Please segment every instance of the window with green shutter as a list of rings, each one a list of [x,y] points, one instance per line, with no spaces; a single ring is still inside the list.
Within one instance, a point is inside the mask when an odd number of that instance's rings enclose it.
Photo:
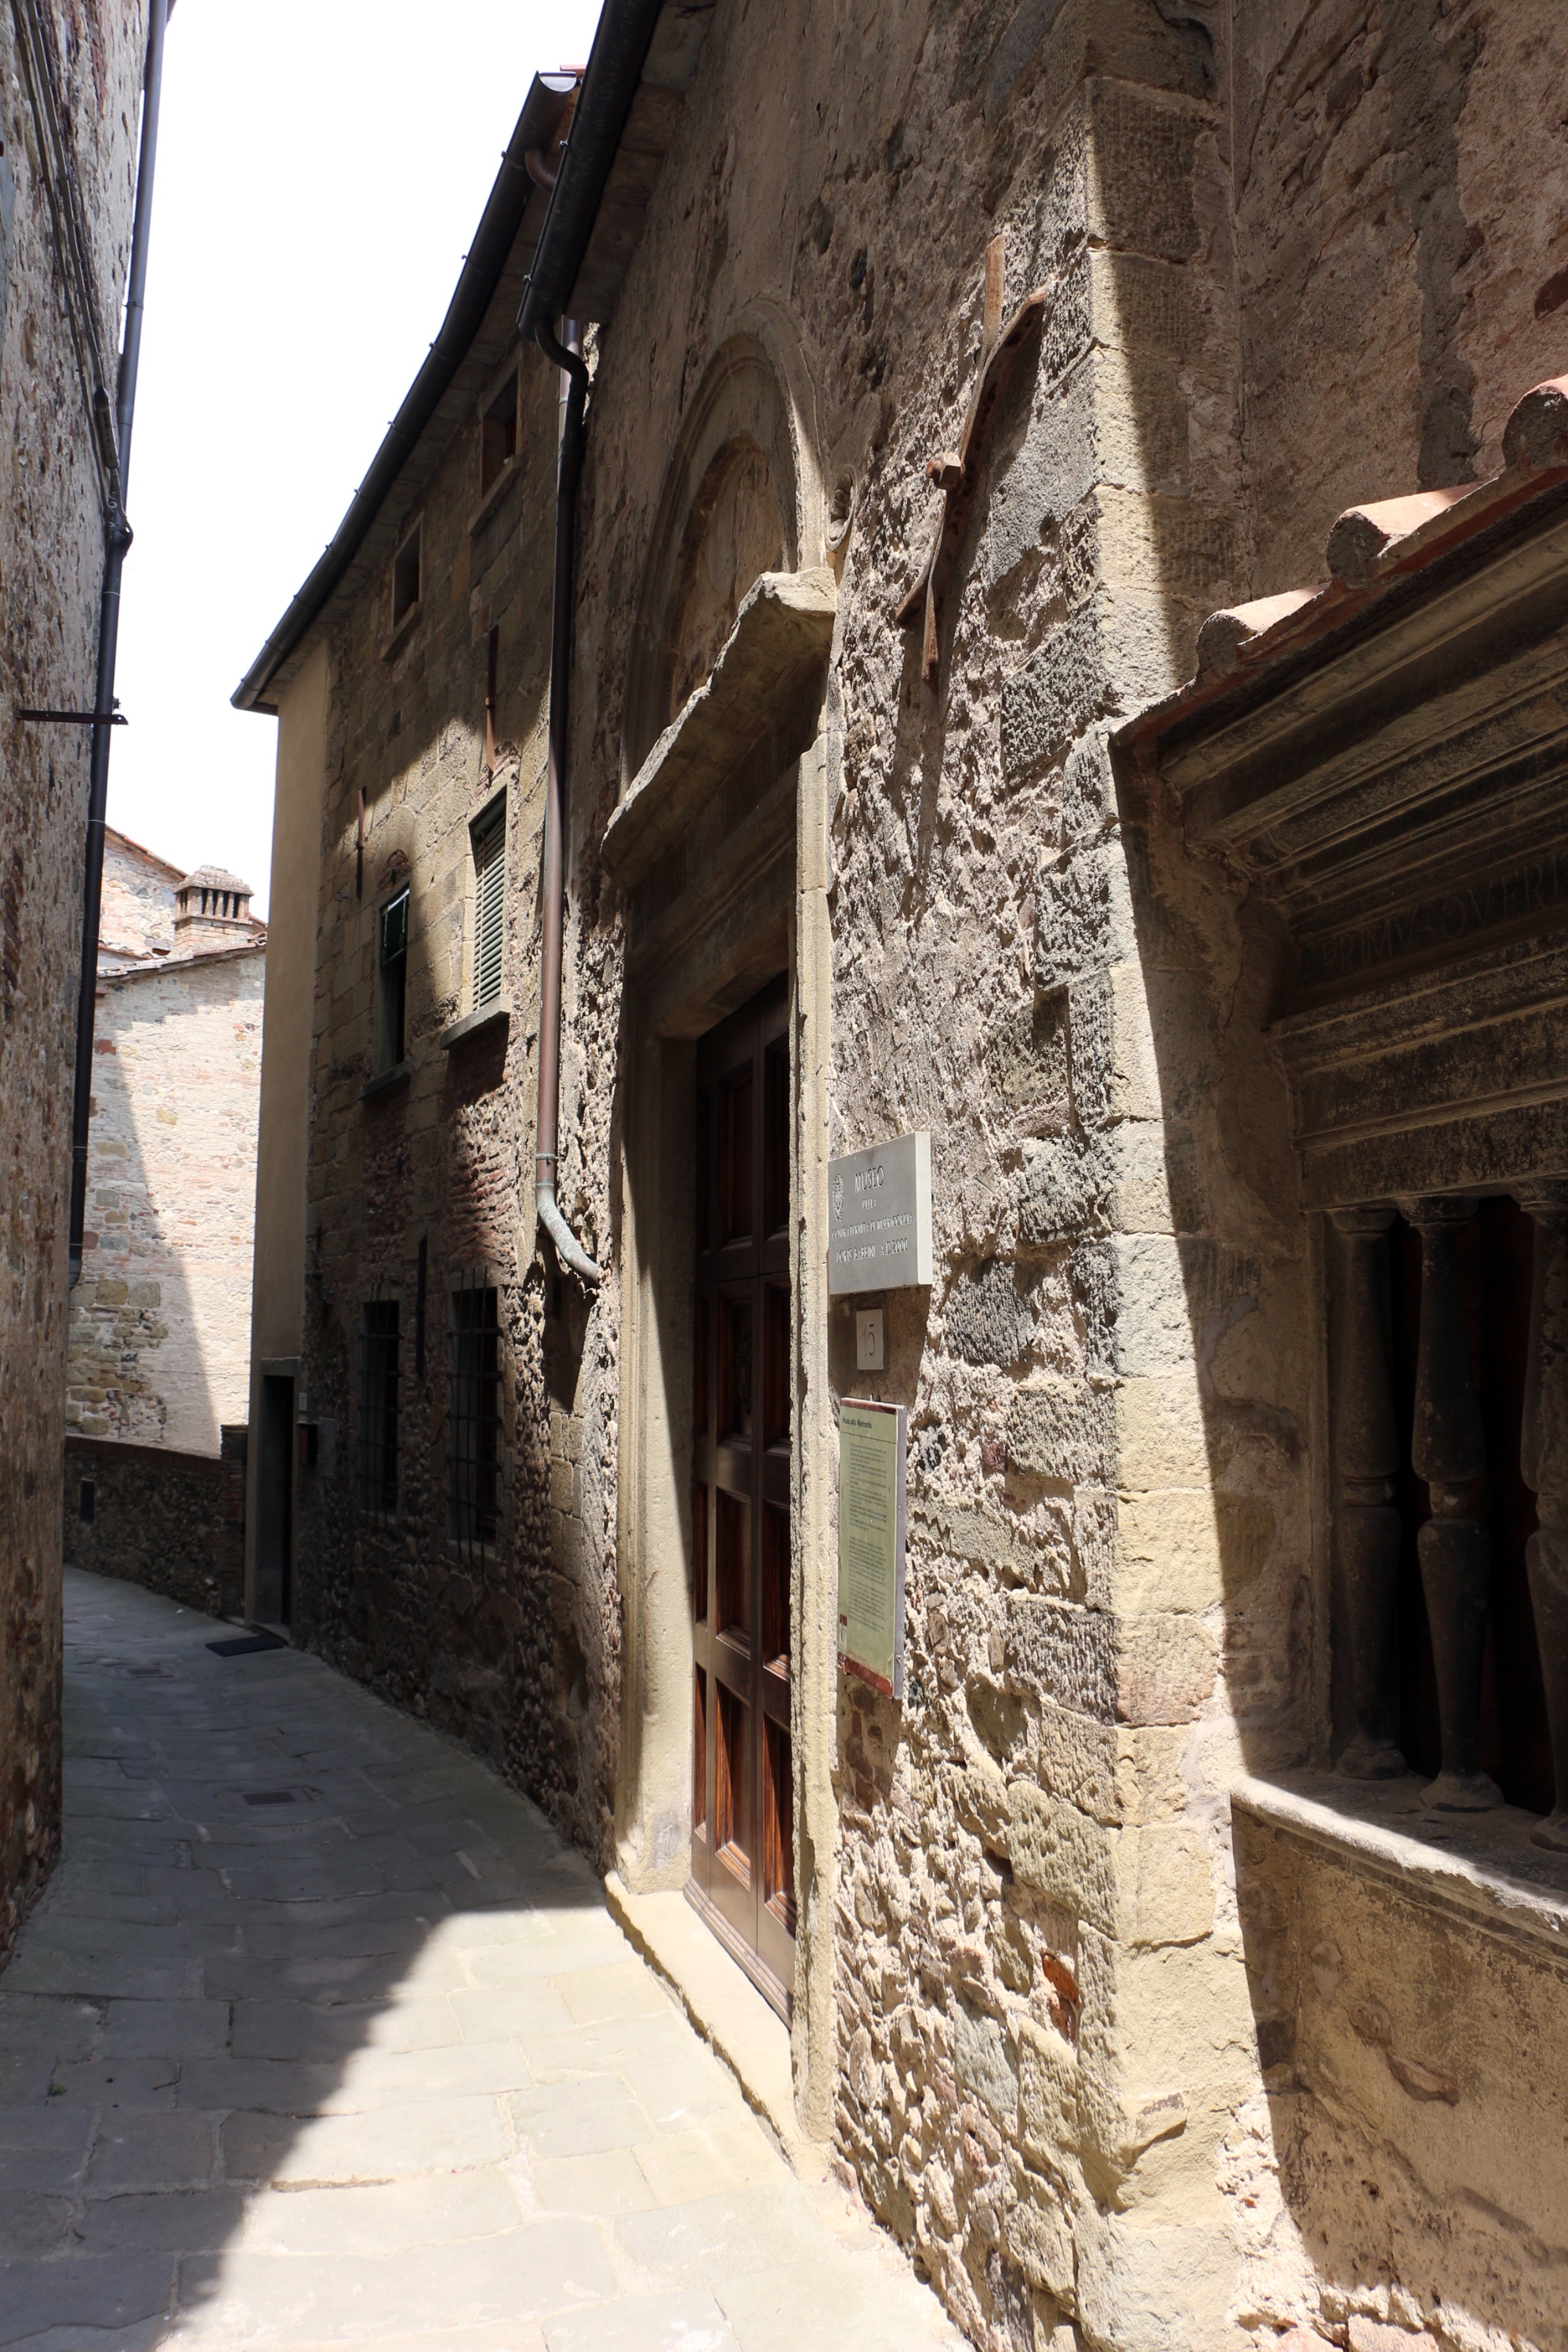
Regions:
[[[473,1008],[476,1013],[498,1002],[501,996],[504,932],[505,843],[505,800],[489,808],[472,828],[472,842],[475,874],[475,922],[473,979]]]

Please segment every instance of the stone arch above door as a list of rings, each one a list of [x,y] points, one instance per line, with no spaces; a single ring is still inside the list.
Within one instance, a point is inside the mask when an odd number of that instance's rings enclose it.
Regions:
[[[665,727],[710,674],[748,590],[763,572],[792,572],[821,561],[820,488],[795,387],[805,377],[770,320],[762,331],[737,332],[716,353],[690,406],[667,471],[652,532],[634,638],[624,735],[623,790]]]

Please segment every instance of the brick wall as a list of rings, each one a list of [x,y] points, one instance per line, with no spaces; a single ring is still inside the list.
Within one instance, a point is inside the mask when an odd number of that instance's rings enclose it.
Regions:
[[[131,1581],[214,1617],[237,1617],[242,1609],[244,1575],[244,1506],[247,1429],[225,1425],[218,1456],[71,1434],[66,1439],[64,1499],[66,1563]]]

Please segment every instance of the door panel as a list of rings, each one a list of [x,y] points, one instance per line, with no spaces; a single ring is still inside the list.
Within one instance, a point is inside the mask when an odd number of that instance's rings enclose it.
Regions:
[[[793,1781],[790,1729],[790,1496],[789,1085],[786,984],[780,979],[699,1045],[692,1494],[695,1706],[692,1900],[769,2000],[787,2016],[794,1973]]]

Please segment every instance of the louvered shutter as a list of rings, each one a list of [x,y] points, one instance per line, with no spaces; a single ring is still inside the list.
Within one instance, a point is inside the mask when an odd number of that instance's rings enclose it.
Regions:
[[[504,814],[475,837],[476,908],[474,977],[474,1010],[479,1011],[497,1002],[501,994],[504,927],[505,825]]]

